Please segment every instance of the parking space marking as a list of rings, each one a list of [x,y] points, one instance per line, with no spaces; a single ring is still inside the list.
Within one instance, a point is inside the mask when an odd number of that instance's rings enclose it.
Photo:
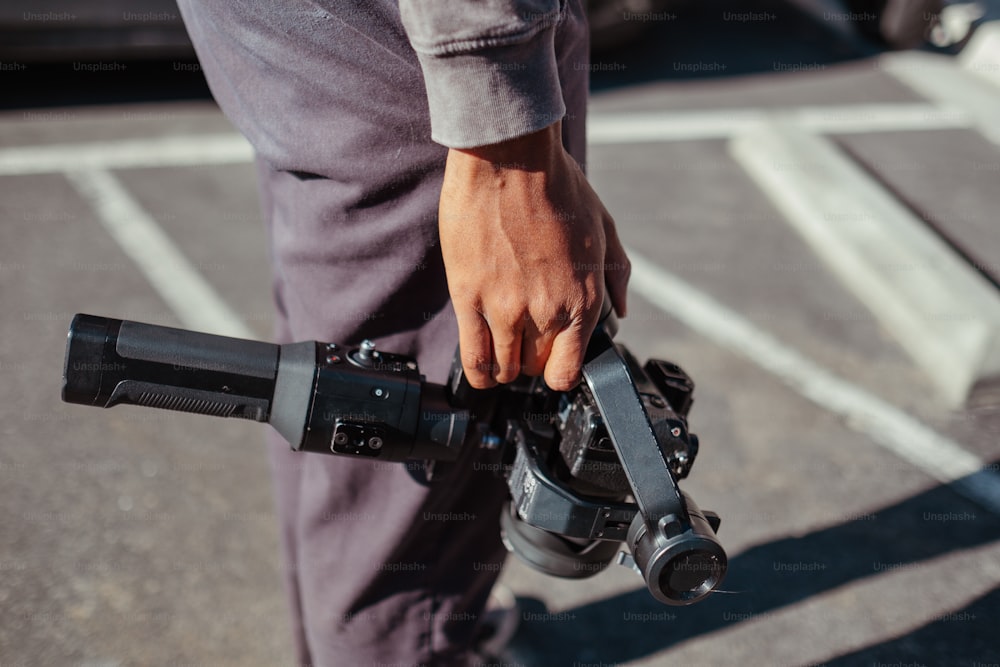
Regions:
[[[253,151],[249,143],[240,135],[233,133],[220,134],[172,136],[152,139],[119,140],[73,144],[39,145],[0,149],[0,175],[18,175],[62,172],[68,170],[100,170],[133,168],[233,164],[245,163],[253,161]]]
[[[618,144],[730,138],[754,128],[776,116],[809,130],[822,133],[852,133],[946,129],[963,129],[973,127],[975,120],[959,108],[929,104],[855,104],[847,105],[790,107],[770,109],[753,108],[680,112],[611,114],[592,113],[588,121],[588,141],[593,144]],[[67,170],[97,170],[204,165],[242,164],[253,161],[253,149],[242,135],[234,133],[218,133],[68,144],[20,146],[0,149],[0,176],[63,172]]]
[[[1000,144],[1000,90],[990,81],[966,69],[955,66],[950,57],[918,52],[905,52],[885,55],[882,59],[883,69],[913,90],[932,101],[961,109],[974,123],[976,129],[995,144]]]
[[[185,326],[195,330],[241,338],[255,338],[253,334],[241,319],[216,292],[154,220],[125,189],[118,179],[108,172],[100,170],[65,171],[66,177],[79,193],[93,208],[100,222],[130,258]]]
[[[178,166],[248,162],[253,156],[245,140],[237,135],[182,136],[168,140],[108,142],[55,147],[37,147],[0,150],[0,174],[42,173],[49,170],[63,173],[94,208],[103,224],[187,327],[235,337],[252,337],[249,329],[111,173],[98,168],[69,170],[87,164],[107,167]],[[823,408],[845,417],[850,426],[987,509],[1000,514],[1000,478],[985,468],[983,461],[947,437],[933,431],[894,406],[822,368],[732,311],[633,252],[632,288],[656,306],[673,315],[709,339],[750,359]],[[957,115],[924,105],[923,110],[937,109],[936,122],[957,123]],[[844,128],[844,116],[829,112],[827,116]]]
[[[995,86],[1000,87],[1000,21],[995,20],[986,23],[978,27],[967,45],[962,50],[956,58],[963,69],[983,78],[989,81]]]
[[[977,390],[986,391],[1000,380],[1000,296],[986,279],[831,141],[783,123],[774,123],[732,140],[730,154],[837,279],[862,303],[933,381],[950,407],[957,408],[974,401]]]
[[[726,139],[751,131],[774,117],[814,132],[836,134],[953,129],[967,129],[973,127],[973,120],[963,110],[947,104],[895,103],[891,104],[864,104],[758,109],[754,108],[651,113],[592,114],[588,119],[588,141],[592,144],[615,144]]]
[[[888,402],[840,377],[799,353],[792,347],[760,329],[734,311],[633,251],[628,250],[633,269],[629,287],[652,304],[709,340],[740,355],[774,375],[784,383],[820,407],[845,418],[847,425],[942,483],[950,484],[955,491],[995,514],[1000,514],[1000,476],[989,469],[982,460],[948,437],[936,432]]]

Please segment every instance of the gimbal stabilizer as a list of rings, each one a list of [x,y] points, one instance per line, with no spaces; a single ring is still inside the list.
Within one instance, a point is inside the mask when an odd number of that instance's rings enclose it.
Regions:
[[[694,382],[675,364],[654,359],[641,366],[623,346],[611,342],[617,326],[613,314],[604,319],[591,338],[583,368],[584,382],[569,392],[552,392],[540,378],[525,378],[484,392],[469,387],[456,356],[447,387],[425,382],[413,358],[379,351],[367,340],[356,348],[315,341],[278,345],[80,314],[71,323],[66,351],[62,397],[67,402],[104,407],[128,404],[268,422],[298,451],[366,457],[383,461],[423,460],[453,462],[463,447],[487,447],[512,496],[500,519],[505,545],[537,569],[561,577],[586,577],[604,569],[614,559],[640,573],[653,597],[666,604],[686,605],[704,598],[723,581],[728,558],[715,536],[719,518],[701,510],[676,484],[689,473],[698,449],[698,439],[686,429]],[[631,553],[617,553],[623,540]]]

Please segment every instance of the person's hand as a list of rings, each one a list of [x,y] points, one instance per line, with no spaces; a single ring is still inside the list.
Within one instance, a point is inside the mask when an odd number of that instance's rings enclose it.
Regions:
[[[543,376],[553,390],[568,390],[577,383],[588,340],[598,321],[606,288],[617,313],[624,317],[630,264],[615,231],[614,223],[575,161],[562,148],[560,122],[536,133],[488,147],[449,150],[439,208],[439,231],[449,290],[458,320],[462,365],[472,387],[483,388],[512,381],[521,373]]]

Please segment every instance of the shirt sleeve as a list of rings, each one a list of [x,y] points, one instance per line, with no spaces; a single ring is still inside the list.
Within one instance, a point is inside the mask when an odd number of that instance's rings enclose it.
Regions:
[[[401,18],[409,40],[417,54],[424,77],[429,105],[433,141],[452,148],[468,148],[491,144],[535,132],[561,119],[566,111],[560,87],[555,49],[555,30],[562,17],[562,1],[553,0],[400,0]]]

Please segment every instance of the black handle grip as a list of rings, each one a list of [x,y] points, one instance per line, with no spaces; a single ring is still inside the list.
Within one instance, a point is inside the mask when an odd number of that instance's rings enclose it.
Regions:
[[[268,420],[273,396],[279,356],[277,345],[89,315],[77,314],[69,330],[64,367],[63,401],[105,407],[124,403],[226,417],[240,417],[264,422]]]

